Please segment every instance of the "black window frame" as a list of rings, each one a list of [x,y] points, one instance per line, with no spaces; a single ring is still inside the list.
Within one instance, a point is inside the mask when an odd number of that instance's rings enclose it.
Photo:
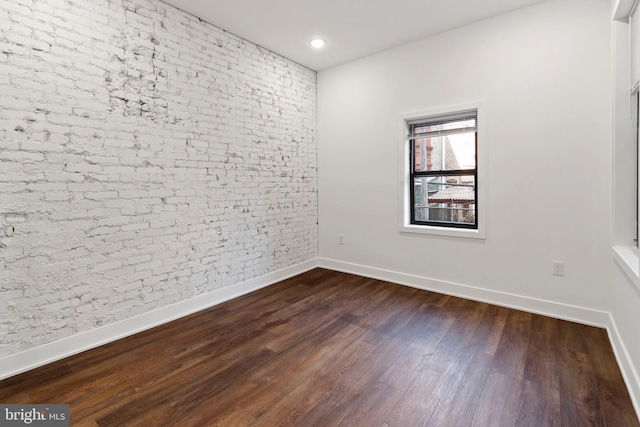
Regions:
[[[443,123],[460,121],[466,118],[473,118],[476,120],[474,147],[475,167],[472,169],[439,170],[435,171],[416,171],[416,153],[414,141],[420,139],[410,134],[409,147],[409,199],[410,225],[432,226],[446,228],[450,228],[479,230],[478,187],[478,109],[474,109],[441,114],[407,121],[408,128],[433,125]],[[416,211],[415,198],[416,186],[415,184],[416,178],[426,177],[459,176],[468,176],[472,175],[474,179],[474,223],[450,222],[451,221],[419,220],[416,219]]]

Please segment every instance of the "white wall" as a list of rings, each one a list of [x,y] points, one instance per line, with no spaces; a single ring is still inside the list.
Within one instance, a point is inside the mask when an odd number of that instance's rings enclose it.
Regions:
[[[550,0],[318,73],[319,208],[321,265],[385,278],[601,325],[607,322],[611,237],[611,115],[610,16],[608,3],[601,0]],[[487,199],[487,238],[480,240],[402,234],[398,230],[399,216],[397,186],[401,177],[397,165],[399,114],[477,101],[485,102],[487,140],[482,142],[488,150]],[[552,259],[566,262],[566,277],[552,276]],[[338,245],[337,234],[344,234],[344,245]]]
[[[315,126],[316,73],[156,0],[95,1],[23,0],[0,2],[0,359],[0,376],[14,372],[164,320],[185,310],[156,311],[188,300],[187,312],[204,304],[193,300],[218,290],[231,288],[258,278],[270,275],[317,258],[317,187]],[[22,353],[55,342],[38,353]],[[102,328],[102,332],[87,338],[86,333]]]

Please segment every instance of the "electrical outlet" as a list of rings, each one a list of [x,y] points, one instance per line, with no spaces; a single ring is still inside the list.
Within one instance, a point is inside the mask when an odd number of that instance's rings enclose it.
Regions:
[[[565,263],[561,261],[553,261],[553,265],[552,274],[556,276],[564,276],[565,270]]]
[[[344,245],[344,235],[342,234],[338,234],[338,244],[340,245]]]

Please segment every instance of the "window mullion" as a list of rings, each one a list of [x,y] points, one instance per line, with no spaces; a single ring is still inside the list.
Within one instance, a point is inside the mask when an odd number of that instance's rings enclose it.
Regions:
[[[413,171],[411,174],[412,177],[431,176],[449,176],[470,175],[474,175],[475,178],[477,178],[476,174],[477,169],[458,169],[460,170],[430,171]]]

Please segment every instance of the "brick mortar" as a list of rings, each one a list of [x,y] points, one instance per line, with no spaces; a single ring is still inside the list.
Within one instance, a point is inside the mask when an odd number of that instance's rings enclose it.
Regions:
[[[303,262],[317,256],[317,174],[315,128],[316,74],[312,71],[161,2],[149,0],[1,0],[0,5],[0,261],[0,357],[66,337]]]

